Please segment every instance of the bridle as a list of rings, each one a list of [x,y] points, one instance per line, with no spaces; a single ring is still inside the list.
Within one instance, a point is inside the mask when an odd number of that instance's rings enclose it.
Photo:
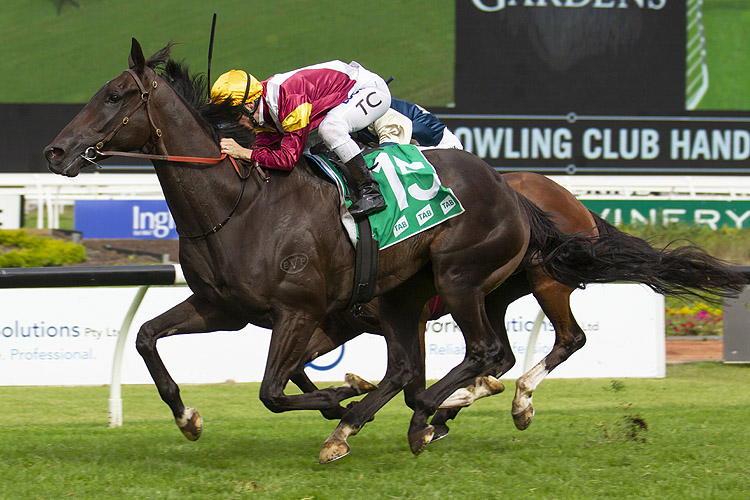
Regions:
[[[232,209],[224,219],[210,230],[198,235],[180,235],[181,238],[192,239],[203,238],[217,232],[228,222],[238,207],[244,192],[247,180],[251,174],[250,168],[242,163],[243,172],[241,172],[237,162],[234,158],[224,153],[218,158],[213,158],[129,152],[103,150],[104,146],[129,122],[131,116],[144,105],[151,129],[151,137],[154,143],[158,144],[162,139],[162,130],[157,127],[149,110],[149,101],[150,93],[135,72],[130,68],[125,71],[132,77],[141,92],[140,99],[137,103],[115,128],[94,146],[86,149],[81,155],[83,159],[101,168],[95,161],[97,157],[112,156],[119,156],[173,162],[205,164],[214,165],[219,163],[228,157],[242,183],[240,191]],[[257,165],[254,166],[267,183],[269,179]],[[156,89],[158,84],[155,78],[151,83],[151,88]]]
[[[244,106],[248,96],[251,82],[249,73],[245,72],[247,81],[245,90],[241,105],[243,113],[248,117],[254,128],[258,128],[259,124],[255,118],[254,115],[259,105],[260,101],[260,97],[255,99],[251,110],[247,111]]]
[[[104,146],[129,122],[131,116],[144,105],[150,125],[152,138],[157,145],[161,140],[163,135],[161,130],[155,123],[149,109],[149,102],[150,93],[132,69],[125,70],[133,79],[141,91],[140,99],[130,111],[115,128],[93,147],[88,147],[80,157],[101,168],[94,160],[98,157],[107,156],[119,156],[155,160],[176,162],[206,164],[218,164],[226,158],[228,154],[224,153],[218,158],[212,158],[158,154],[152,154],[103,150]],[[229,157],[238,175],[243,178],[238,166],[234,158]],[[155,78],[150,84],[153,89],[158,88],[158,83]]]

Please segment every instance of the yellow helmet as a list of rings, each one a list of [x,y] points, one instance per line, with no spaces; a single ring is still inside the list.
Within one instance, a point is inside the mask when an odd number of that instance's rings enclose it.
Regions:
[[[210,102],[214,104],[229,100],[234,105],[238,105],[253,101],[261,96],[263,89],[261,84],[255,77],[244,71],[236,70],[232,70],[219,76],[212,86],[210,96]]]

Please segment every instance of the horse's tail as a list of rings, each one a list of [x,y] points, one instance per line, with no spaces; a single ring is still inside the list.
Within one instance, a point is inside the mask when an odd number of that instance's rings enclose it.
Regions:
[[[547,215],[535,206],[536,210],[529,210],[532,236],[527,255],[527,265],[541,266],[556,280],[568,286],[583,288],[590,283],[632,282],[644,284],[657,292],[665,295],[698,297],[706,301],[715,302],[717,297],[736,297],[749,280],[725,262],[713,257],[697,246],[686,246],[660,249],[652,247],[647,241],[620,231],[596,214],[592,213],[599,236],[594,238],[587,232],[566,235],[553,227],[554,231],[550,230],[551,221],[545,216],[546,222],[539,219],[539,214]],[[523,206],[534,205],[528,200],[522,201]]]

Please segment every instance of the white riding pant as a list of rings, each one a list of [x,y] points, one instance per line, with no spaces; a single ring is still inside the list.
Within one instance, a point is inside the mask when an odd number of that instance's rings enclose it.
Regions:
[[[361,152],[360,148],[349,134],[365,128],[380,117],[390,108],[391,94],[385,81],[378,75],[360,66],[359,73],[354,86],[349,93],[347,100],[330,110],[318,126],[317,131],[319,138],[345,163]]]

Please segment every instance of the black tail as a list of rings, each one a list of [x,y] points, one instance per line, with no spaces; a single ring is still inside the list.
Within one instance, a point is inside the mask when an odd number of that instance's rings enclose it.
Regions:
[[[716,297],[736,297],[748,282],[747,278],[725,262],[713,257],[697,246],[657,249],[644,240],[620,231],[596,214],[592,213],[599,233],[596,239],[584,234],[565,235],[555,228],[547,217],[540,221],[539,214],[546,215],[526,199],[521,205],[532,205],[537,211],[528,209],[532,231],[532,238],[527,255],[529,265],[542,266],[556,280],[569,286],[582,288],[591,283],[633,282],[644,284],[656,292],[666,295],[698,297],[709,302],[716,302]]]

